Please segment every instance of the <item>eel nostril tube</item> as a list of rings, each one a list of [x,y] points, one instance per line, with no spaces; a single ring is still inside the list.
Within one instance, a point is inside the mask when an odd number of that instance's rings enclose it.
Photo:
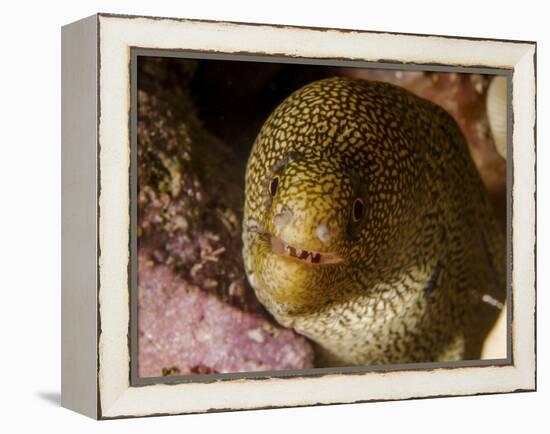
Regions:
[[[279,231],[283,229],[291,220],[293,216],[293,215],[292,211],[287,208],[284,208],[281,212],[275,215],[273,219],[273,223],[277,231]]]

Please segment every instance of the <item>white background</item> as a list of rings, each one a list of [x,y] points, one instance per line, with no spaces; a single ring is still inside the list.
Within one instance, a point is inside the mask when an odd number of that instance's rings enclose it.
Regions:
[[[37,2],[3,2],[1,15],[0,108],[0,289],[0,376],[0,432],[46,431],[83,433],[92,432],[124,432],[141,433],[233,431],[272,433],[309,432],[383,432],[462,433],[473,432],[524,433],[550,432],[549,355],[549,327],[548,264],[549,250],[548,227],[544,224],[549,218],[548,172],[544,163],[548,161],[549,77],[549,24],[543,1],[518,1],[513,3],[474,1],[335,1],[328,3],[273,0],[249,2],[241,1],[112,1]],[[356,405],[346,405],[95,422],[60,407],[60,26],[99,11],[104,12],[390,31],[530,40],[538,42],[538,328],[538,392],[475,397],[420,400]]]

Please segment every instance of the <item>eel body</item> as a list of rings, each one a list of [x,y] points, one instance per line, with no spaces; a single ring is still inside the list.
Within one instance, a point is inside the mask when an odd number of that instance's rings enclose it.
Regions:
[[[479,358],[482,343],[505,301],[505,241],[458,125],[443,109],[396,86],[378,82],[338,77],[314,82],[296,91],[278,106],[264,124],[256,140],[247,165],[243,233],[243,254],[247,276],[258,298],[280,324],[292,328],[317,344],[319,366],[362,365],[459,360]]]

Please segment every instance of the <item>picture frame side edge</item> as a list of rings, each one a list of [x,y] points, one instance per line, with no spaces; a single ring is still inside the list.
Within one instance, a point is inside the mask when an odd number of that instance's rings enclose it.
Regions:
[[[62,209],[61,308],[62,312],[61,331],[61,406],[95,419],[99,418],[97,375],[98,302],[97,298],[98,278],[97,220],[98,202],[98,167],[97,163],[98,141],[97,127],[98,101],[98,19],[97,15],[93,15],[62,27],[61,34],[62,55],[61,124],[62,173],[61,177]]]

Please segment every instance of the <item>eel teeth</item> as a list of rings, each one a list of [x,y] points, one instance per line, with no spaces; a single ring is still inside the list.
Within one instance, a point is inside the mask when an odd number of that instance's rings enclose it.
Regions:
[[[310,264],[335,264],[343,261],[343,259],[335,254],[310,251],[292,246],[284,242],[277,237],[271,236],[271,243],[272,251],[277,254],[294,258]]]

